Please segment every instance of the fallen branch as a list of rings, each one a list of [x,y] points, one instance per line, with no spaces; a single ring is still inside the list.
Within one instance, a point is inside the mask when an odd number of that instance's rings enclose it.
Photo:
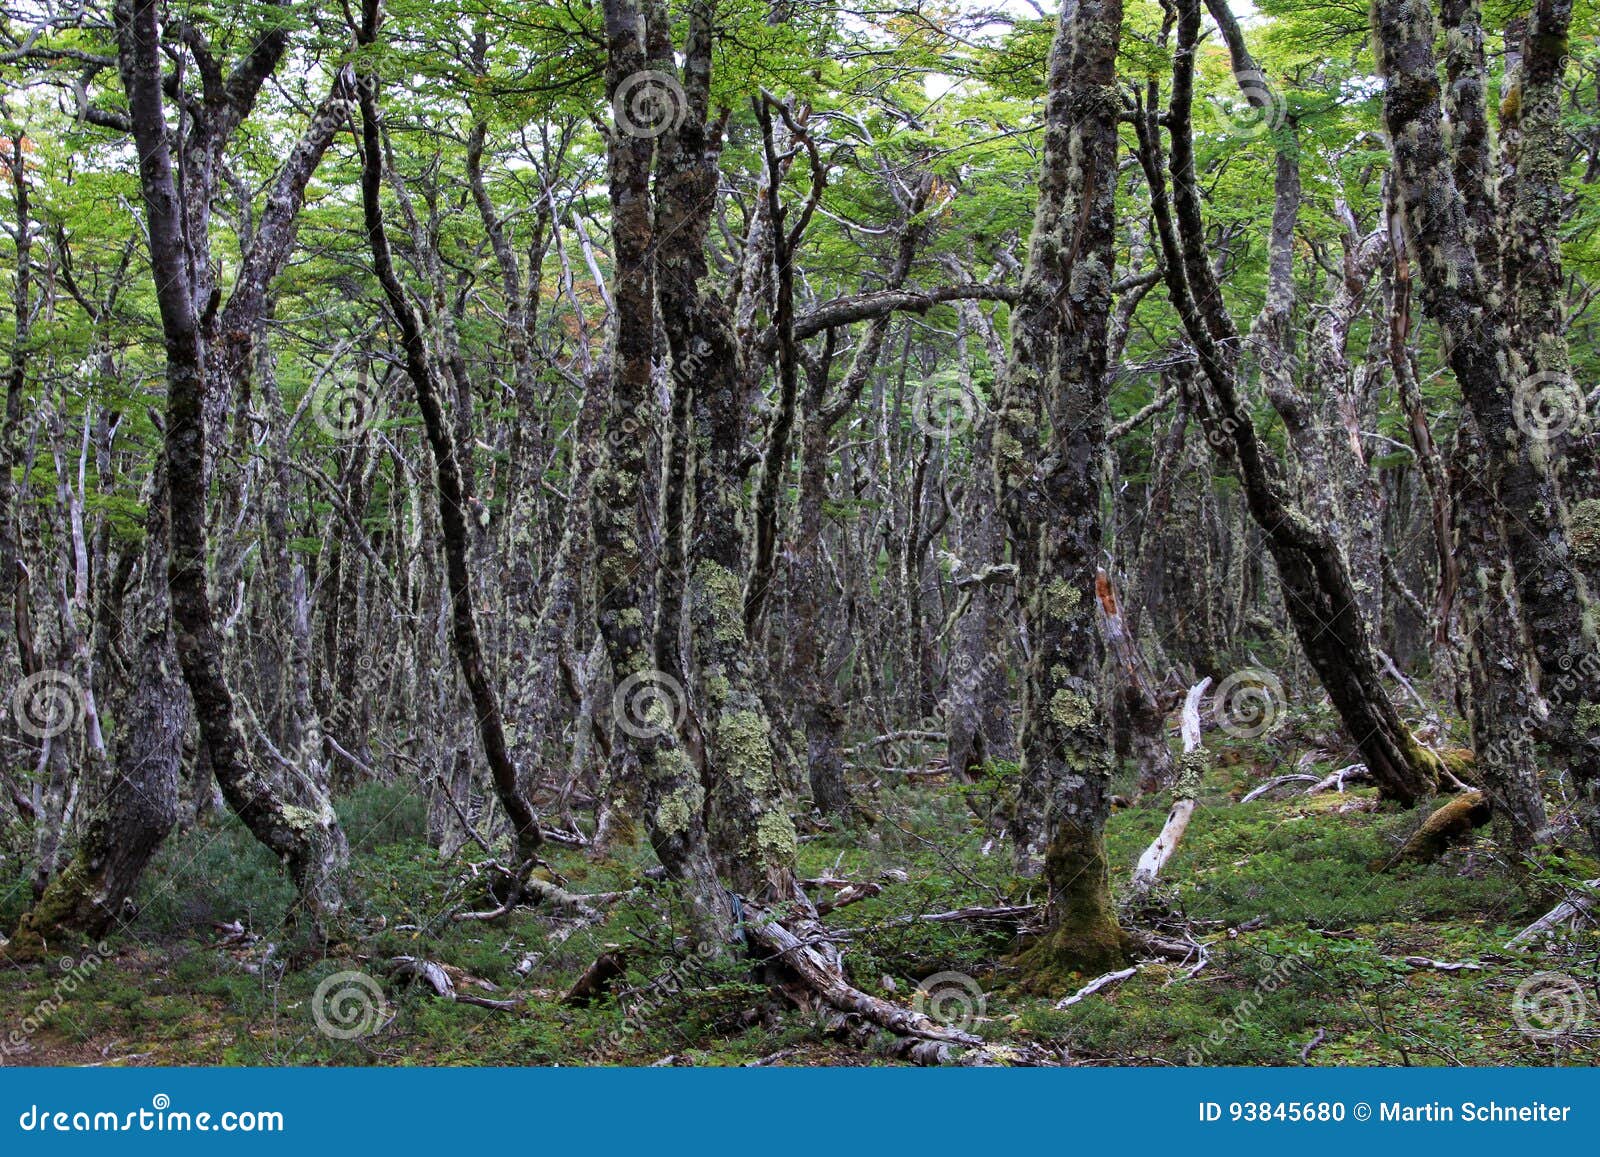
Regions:
[[[986,907],[976,906],[935,913],[910,914],[891,918],[875,924],[874,928],[911,925],[921,923],[971,923],[1005,925],[1020,925],[1028,923],[1041,915],[1041,908],[1037,905]],[[860,934],[870,929],[864,928],[852,928],[835,933],[842,938]]]
[[[1538,937],[1591,912],[1599,898],[1591,891],[1600,887],[1600,878],[1586,881],[1583,887],[1590,891],[1586,893],[1574,894],[1516,935],[1504,946],[1506,951],[1521,948]]]
[[[1327,1034],[1325,1030],[1319,1027],[1313,1037],[1301,1050],[1300,1054],[1301,1064],[1309,1066],[1309,1054],[1318,1047],[1326,1040]]]
[[[1276,777],[1256,787],[1240,800],[1240,804],[1252,802],[1271,791],[1295,782],[1304,782],[1316,784],[1321,782],[1321,777],[1307,774],[1290,774]]]
[[[943,732],[937,732],[921,730],[901,730],[880,735],[856,745],[846,747],[843,752],[847,755],[857,755],[876,747],[896,742],[911,741],[943,744],[947,738]]]
[[[900,1036],[949,1045],[982,1046],[982,1039],[972,1034],[941,1025],[923,1013],[874,997],[851,986],[838,968],[827,963],[816,950],[798,939],[771,914],[745,900],[745,934],[753,942],[786,964],[802,982],[830,1006],[842,1012],[860,1015],[869,1021]]]
[[[453,1002],[468,1004],[500,1011],[514,1011],[521,1005],[521,1000],[497,1000],[459,991],[458,984],[472,984],[489,991],[499,991],[492,983],[441,963],[411,956],[400,956],[389,959],[387,968],[396,977],[420,980],[439,997]]]
[[[831,898],[823,899],[816,904],[816,912],[820,916],[861,900],[876,896],[882,892],[882,885],[870,882],[851,883],[838,890]]]
[[[1406,965],[1415,970],[1435,971],[1445,973],[1454,973],[1468,971],[1483,971],[1483,965],[1473,962],[1452,962],[1440,961],[1418,956],[1407,956],[1402,960]]]
[[[1340,769],[1323,778],[1306,790],[1305,795],[1311,795],[1335,789],[1342,793],[1346,783],[1352,780],[1371,780],[1371,774],[1365,764],[1357,763]]]
[[[1080,1002],[1087,997],[1108,987],[1130,978],[1139,972],[1142,966],[1136,965],[1100,976],[1086,984],[1071,995],[1058,1002],[1054,1007],[1059,1011]]]

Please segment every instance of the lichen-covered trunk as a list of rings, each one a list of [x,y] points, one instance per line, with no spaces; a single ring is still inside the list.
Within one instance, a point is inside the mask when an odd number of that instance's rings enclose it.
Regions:
[[[760,689],[760,656],[745,627],[744,546],[740,515],[744,478],[745,376],[731,310],[711,283],[704,248],[719,189],[720,126],[709,122],[713,5],[702,0],[691,5],[683,58],[684,116],[659,139],[655,163],[655,275],[660,314],[674,364],[674,390],[690,392],[692,521],[688,527],[685,592],[690,667],[700,707],[705,740],[708,829],[719,872],[736,890],[760,901],[793,898],[797,841],[782,780],[771,720]],[[656,63],[671,64],[665,27],[653,27],[650,49]]]
[[[697,934],[724,937],[732,928],[732,916],[710,854],[703,817],[706,794],[698,766],[680,736],[678,716],[685,713],[685,688],[670,683],[655,666],[645,615],[653,564],[646,560],[637,508],[648,463],[646,441],[640,434],[640,421],[657,413],[652,393],[651,356],[654,334],[654,276],[649,181],[653,142],[614,125],[609,143],[608,168],[616,274],[614,327],[611,342],[612,377],[605,457],[593,480],[594,575],[597,622],[612,666],[620,724],[638,761],[643,812],[652,845],[670,878],[681,887]],[[604,7],[608,48],[607,93],[645,68],[644,23],[637,0],[606,0]],[[641,689],[639,711],[628,692]]]
[[[1551,450],[1557,442],[1546,425],[1552,412],[1573,412],[1574,401],[1559,369],[1539,370],[1537,365],[1564,363],[1558,251],[1554,230],[1559,222],[1559,140],[1560,83],[1571,5],[1545,0],[1535,6],[1523,71],[1537,69],[1532,89],[1536,107],[1514,127],[1521,141],[1508,212],[1501,223],[1498,268],[1486,268],[1484,230],[1472,185],[1460,187],[1461,157],[1452,133],[1447,143],[1434,47],[1438,27],[1431,6],[1410,0],[1375,0],[1372,11],[1376,55],[1385,83],[1384,110],[1396,187],[1419,272],[1422,304],[1442,333],[1446,355],[1482,439],[1482,455],[1466,465],[1485,474],[1491,493],[1504,510],[1505,547],[1549,711],[1540,734],[1586,792],[1600,791],[1600,733],[1588,728],[1586,707],[1600,700],[1600,671],[1590,657],[1596,649],[1596,609],[1578,560]],[[1600,813],[1590,813],[1591,834],[1600,839]],[[1496,675],[1520,680],[1520,669]]]
[[[183,734],[188,720],[188,703],[169,624],[164,470],[158,462],[148,505],[138,606],[131,631],[131,689],[117,705],[115,772],[102,799],[95,804],[70,864],[52,876],[42,895],[22,920],[6,951],[14,956],[34,951],[45,953],[58,930],[98,938],[127,916],[125,909],[150,859],[177,821]]]
[[[520,864],[534,861],[544,840],[537,814],[524,794],[508,749],[498,696],[485,660],[474,603],[468,509],[468,478],[445,410],[441,384],[416,314],[394,268],[384,223],[380,199],[384,161],[375,79],[365,76],[359,86],[363,153],[361,187],[364,221],[377,275],[402,338],[406,373],[414,388],[434,462],[439,516],[450,610],[451,638],[457,664],[471,700],[479,739],[497,797],[510,823]],[[365,0],[360,43],[371,44],[376,34],[378,0]]]
[[[1439,761],[1416,741],[1389,700],[1344,552],[1331,532],[1295,506],[1287,492],[1280,465],[1257,435],[1253,419],[1240,396],[1236,358],[1237,331],[1226,310],[1203,244],[1205,230],[1194,159],[1190,112],[1201,15],[1199,0],[1183,0],[1179,7],[1173,91],[1166,120],[1171,132],[1173,199],[1169,209],[1154,115],[1139,118],[1140,160],[1152,193],[1152,207],[1167,259],[1165,271],[1169,294],[1195,350],[1209,391],[1198,396],[1201,423],[1212,449],[1232,464],[1240,479],[1249,515],[1264,536],[1285,593],[1285,608],[1307,657],[1384,795],[1410,806],[1435,790]]]
[[[1106,708],[1099,691],[1104,650],[1096,619],[1095,579],[1101,547],[1100,470],[1107,420],[1105,366],[1114,256],[1118,94],[1114,69],[1122,22],[1121,0],[1066,0],[1049,60],[1039,201],[1012,327],[996,444],[997,482],[1018,570],[1018,592],[1032,649],[1025,667],[1021,742],[1022,768],[1015,833],[1019,866],[1030,872],[1040,857],[1047,887],[1046,930],[1024,960],[1024,970],[1047,986],[1071,971],[1102,972],[1125,959],[1126,941],[1112,906],[1103,833],[1109,807],[1110,760]]]

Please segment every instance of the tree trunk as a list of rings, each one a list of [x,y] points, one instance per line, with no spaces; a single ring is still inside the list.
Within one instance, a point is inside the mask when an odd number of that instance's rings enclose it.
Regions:
[[[1039,199],[1012,330],[996,444],[997,476],[1018,573],[1018,593],[1032,650],[1026,663],[1021,737],[1022,771],[1015,835],[1019,865],[1027,872],[1042,849],[1048,894],[1045,932],[1020,961],[1030,983],[1047,988],[1061,987],[1070,971],[1098,973],[1123,964],[1129,944],[1112,909],[1103,832],[1109,809],[1110,753],[1100,682],[1104,650],[1096,619],[1095,578],[1100,552],[1100,466],[1106,430],[1106,356],[1114,254],[1118,95],[1114,68],[1122,24],[1121,0],[1069,0],[1063,6],[1047,74],[1044,154]]]

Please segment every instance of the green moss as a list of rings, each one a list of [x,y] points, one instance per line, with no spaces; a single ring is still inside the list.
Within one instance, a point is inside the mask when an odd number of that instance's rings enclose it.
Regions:
[[[1091,827],[1065,822],[1058,827],[1047,850],[1044,873],[1050,887],[1049,926],[1042,938],[1024,951],[1016,960],[1026,990],[1052,995],[1068,993],[1077,977],[1099,975],[1125,965],[1130,947],[1128,936],[1117,923],[1111,900],[1108,864],[1103,836]]]

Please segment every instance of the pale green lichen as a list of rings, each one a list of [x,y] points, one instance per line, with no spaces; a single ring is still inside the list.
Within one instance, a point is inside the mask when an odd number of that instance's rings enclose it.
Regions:
[[[1088,725],[1094,719],[1094,708],[1088,699],[1082,695],[1068,689],[1061,689],[1056,692],[1050,702],[1049,715],[1058,726],[1070,730]]]
[[[1083,593],[1064,579],[1057,578],[1048,585],[1045,592],[1045,614],[1061,620],[1070,619],[1082,604]]]
[[[284,805],[281,811],[282,818],[289,827],[298,832],[309,832],[325,825],[331,818],[327,808],[316,809],[290,805]]]
[[[661,802],[656,811],[657,830],[664,836],[678,836],[688,832],[694,816],[703,804],[704,793],[698,784],[688,784],[668,794]]]
[[[766,720],[754,710],[738,710],[726,714],[721,718],[717,733],[724,770],[731,780],[754,792],[769,791],[776,783],[773,768],[773,753]]]
[[[786,866],[793,863],[798,849],[798,841],[794,826],[786,811],[780,809],[763,813],[757,821],[755,838],[758,852],[762,860],[769,865]]]
[[[1585,734],[1600,733],[1600,703],[1585,702],[1578,705],[1574,714],[1574,721],[1578,731]]]
[[[725,568],[714,563],[705,562],[697,570],[698,582],[703,591],[707,606],[713,618],[713,635],[717,642],[726,645],[745,643],[743,587],[739,579]]]

